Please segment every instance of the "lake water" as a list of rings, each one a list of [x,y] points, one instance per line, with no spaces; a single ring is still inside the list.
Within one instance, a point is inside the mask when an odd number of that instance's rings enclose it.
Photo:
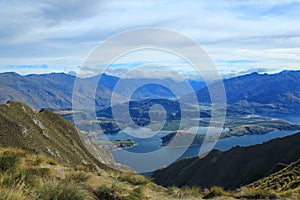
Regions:
[[[248,146],[262,143],[270,140],[275,138],[279,138],[294,134],[300,131],[275,130],[266,134],[256,135],[247,135],[236,137],[232,137],[221,139],[214,143],[207,143],[202,145],[196,146],[192,146],[188,148],[178,147],[161,147],[161,137],[162,137],[170,133],[170,131],[152,132],[148,130],[150,136],[152,137],[146,138],[137,138],[131,135],[126,134],[121,131],[116,134],[106,134],[105,136],[109,139],[113,140],[120,139],[131,139],[137,142],[137,145],[126,149],[118,149],[113,151],[112,154],[116,162],[124,164],[131,167],[137,171],[142,173],[152,171],[162,167],[170,164],[176,160],[184,158],[198,156],[212,149],[216,149],[224,151],[228,150],[236,146]],[[266,117],[278,118],[292,122],[296,124],[300,124],[300,116],[279,116],[263,116]],[[102,139],[105,137],[104,136],[98,137]]]

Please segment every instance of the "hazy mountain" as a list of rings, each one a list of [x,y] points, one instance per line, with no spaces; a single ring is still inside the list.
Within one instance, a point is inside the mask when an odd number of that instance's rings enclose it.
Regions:
[[[0,73],[0,103],[4,103],[9,100],[24,102],[25,103],[36,109],[47,108],[72,108],[72,97],[74,84],[76,77],[68,74],[62,73],[40,74],[35,74],[23,76],[13,72],[9,72],[5,73]],[[120,88],[115,95],[120,103],[129,100],[124,97],[135,99],[136,100],[150,98],[148,99],[161,98],[172,98],[176,97],[168,88],[169,85],[175,87],[178,92],[177,97],[185,94],[187,90],[185,88],[188,82],[180,82],[170,79],[123,79],[105,74],[104,73],[99,81],[99,76],[90,77],[81,79],[82,78],[77,79],[80,88],[75,95],[82,100],[82,103],[86,102],[86,99],[94,101],[97,108],[109,107],[110,103],[111,97],[117,83]],[[203,86],[203,82],[193,82],[194,87],[198,88]],[[142,87],[139,87],[146,83],[152,83],[154,82],[158,82],[167,86],[166,87],[156,84],[147,84]],[[128,96],[130,91],[135,91],[132,96]],[[96,93],[92,89],[95,85],[97,86]]]
[[[197,157],[184,159],[176,162],[165,168],[155,171],[153,175],[154,181],[155,182],[164,186],[197,186],[202,187],[221,186],[228,189],[234,189],[253,182],[265,177],[269,175],[279,163],[289,164],[290,163],[296,161],[300,158],[300,148],[299,144],[300,140],[300,133],[294,135],[276,139],[270,141],[262,144],[245,147],[236,147],[224,152],[217,150],[213,150],[204,157],[202,158]]]
[[[15,73],[10,72],[0,74],[0,103],[4,103],[9,100],[24,102],[25,103],[36,109],[45,108],[72,108],[72,101],[73,87],[76,77],[67,74],[61,73],[57,73],[34,75],[21,76]],[[91,82],[87,80],[81,80],[82,89],[81,93],[75,95],[82,97],[83,99],[90,98],[92,91],[90,86]],[[103,87],[98,87],[97,94],[101,95],[102,99],[97,99],[96,100],[96,104],[104,104],[107,102],[100,102],[104,99],[110,99],[111,93],[108,89]]]
[[[180,81],[169,78],[162,79],[148,78],[141,79],[137,78],[120,79],[120,78],[105,74],[102,74],[98,84],[104,86],[112,91],[118,88],[116,92],[121,95],[127,97],[134,91],[131,98],[137,100],[151,98],[149,99],[169,98],[173,98],[180,97],[184,95],[188,94],[187,87],[192,90],[196,91],[202,88],[206,85],[204,81],[196,81],[192,80]],[[97,76],[89,79],[96,79],[100,77]],[[172,88],[176,89],[176,91],[171,91]]]
[[[25,104],[10,101],[0,106],[0,145],[4,147],[14,147],[23,149],[31,152],[43,154],[65,163],[76,165],[88,165],[96,167],[107,168],[103,163],[110,165],[114,165],[114,161],[109,152],[89,143],[85,146],[80,137],[84,140],[84,136],[71,124],[57,114],[55,114],[45,109],[38,112],[35,112],[26,105]]]

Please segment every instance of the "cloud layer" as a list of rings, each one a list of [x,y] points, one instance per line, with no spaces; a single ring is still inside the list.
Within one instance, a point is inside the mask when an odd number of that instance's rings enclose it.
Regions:
[[[186,35],[200,44],[206,51],[220,71],[225,74],[245,72],[252,69],[264,68],[271,72],[286,69],[300,69],[300,0],[232,1],[219,1],[215,3],[200,1],[104,1],[92,1],[87,2],[70,0],[62,1],[31,1],[27,2],[14,0],[12,1],[0,1],[0,71],[7,71],[7,66],[36,65],[39,72],[63,71],[64,69],[78,71],[77,66],[81,65],[91,50],[103,41],[114,34],[135,28],[152,27],[159,27],[171,29]],[[33,66],[19,72],[26,73],[35,73]],[[173,65],[181,66],[180,62],[176,64],[175,60],[171,60]],[[41,65],[49,65],[41,70]],[[18,67],[13,69],[18,72]],[[185,72],[185,67],[180,69]]]

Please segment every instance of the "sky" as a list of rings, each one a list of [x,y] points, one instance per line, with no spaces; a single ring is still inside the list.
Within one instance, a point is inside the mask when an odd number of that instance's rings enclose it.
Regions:
[[[167,1],[125,1],[82,1],[68,0],[20,1],[14,0],[8,1],[0,0],[0,72],[14,71],[21,74],[78,71],[90,54],[97,46],[111,37],[122,32],[149,27],[153,27],[169,29],[184,35],[198,43],[208,55],[222,76],[227,77],[253,72],[266,73],[272,73],[284,70],[295,70],[300,69],[300,0],[268,0],[260,1],[248,0],[234,1],[230,0],[222,1]],[[121,75],[132,68],[136,63],[144,65],[146,63],[151,62],[151,58],[156,58],[155,62],[162,65],[172,65],[175,71],[193,77],[194,73],[184,62],[173,55],[168,56],[161,52],[157,52],[145,57],[132,55],[115,61],[109,72],[113,74]],[[174,72],[166,70],[156,73],[145,73],[153,76],[172,77]],[[137,70],[136,76],[141,76],[141,71]],[[153,71],[157,70],[157,65]]]

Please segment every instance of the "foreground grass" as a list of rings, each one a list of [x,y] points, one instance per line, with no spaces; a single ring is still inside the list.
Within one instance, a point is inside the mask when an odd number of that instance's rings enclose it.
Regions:
[[[112,170],[106,170],[90,171],[83,166],[78,166],[74,167],[61,165],[57,161],[38,155],[34,155],[18,149],[4,148],[0,148],[0,200],[93,200],[132,200],[155,199],[163,200],[166,199],[300,199],[300,187],[295,187],[291,190],[279,191],[248,187],[243,187],[235,191],[226,191],[220,187],[213,187],[206,189],[201,189],[197,187],[185,187],[181,188],[173,187],[166,188],[156,185],[148,179],[137,174],[120,172]]]

